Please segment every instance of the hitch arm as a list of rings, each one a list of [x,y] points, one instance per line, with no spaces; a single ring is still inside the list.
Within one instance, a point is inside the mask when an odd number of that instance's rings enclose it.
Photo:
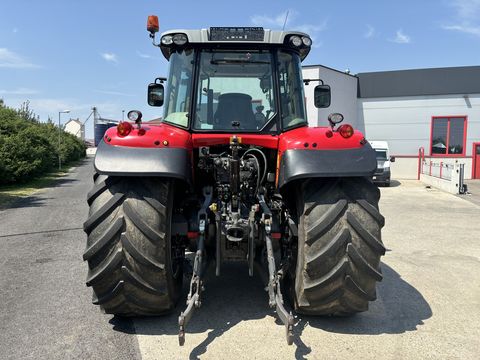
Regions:
[[[286,307],[285,309],[280,283],[283,276],[282,270],[276,272],[275,267],[275,263],[273,255],[273,249],[270,236],[270,234],[265,233],[265,239],[267,247],[267,256],[269,272],[269,282],[268,286],[269,298],[269,303],[270,307],[275,307],[277,314],[279,318],[285,326],[287,344],[292,346],[293,340],[293,332],[294,318],[291,312],[287,312]]]
[[[285,326],[287,344],[292,346],[293,340],[293,332],[294,318],[291,312],[287,311],[284,305],[283,296],[281,290],[281,281],[284,275],[283,268],[277,272],[276,267],[271,238],[271,222],[272,214],[265,201],[263,195],[258,195],[259,203],[263,211],[262,220],[264,231],[267,253],[267,257],[269,276],[268,288],[269,298],[269,306],[276,309],[277,314],[279,318]]]
[[[203,268],[205,245],[205,232],[207,221],[207,215],[206,211],[208,206],[211,202],[212,196],[212,188],[207,186],[204,190],[204,202],[198,214],[199,224],[199,237],[198,246],[195,257],[194,262],[192,278],[191,279],[189,292],[186,303],[187,307],[180,315],[178,320],[179,328],[179,345],[183,346],[185,342],[185,328],[192,316],[195,309],[201,307],[201,292],[204,290],[202,278],[202,272]]]
[[[198,248],[195,257],[192,278],[190,284],[190,288],[186,303],[187,305],[186,309],[181,313],[178,320],[179,326],[179,345],[183,346],[185,342],[185,328],[192,316],[195,309],[201,306],[200,296],[203,289],[203,283],[201,279],[201,269],[203,260],[204,242],[204,232],[205,224],[203,219],[200,225],[200,236]]]

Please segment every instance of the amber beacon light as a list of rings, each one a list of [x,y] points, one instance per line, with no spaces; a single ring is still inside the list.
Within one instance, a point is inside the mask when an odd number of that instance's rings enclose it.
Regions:
[[[148,31],[153,34],[159,31],[159,21],[157,16],[153,15],[149,15],[148,17],[147,24],[147,31]]]

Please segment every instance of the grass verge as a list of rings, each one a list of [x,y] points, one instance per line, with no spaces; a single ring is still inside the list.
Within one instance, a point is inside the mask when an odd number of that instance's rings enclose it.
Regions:
[[[81,159],[66,165],[61,168],[27,182],[23,183],[0,186],[0,210],[6,209],[16,201],[29,196],[45,188],[47,188],[53,185],[61,178],[67,174],[70,170],[72,168],[83,162],[86,159]]]

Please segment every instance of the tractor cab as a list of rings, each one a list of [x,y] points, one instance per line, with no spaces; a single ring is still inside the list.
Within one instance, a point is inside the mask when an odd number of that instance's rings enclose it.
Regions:
[[[150,84],[148,95],[150,105],[157,106],[164,105],[164,122],[194,132],[208,132],[277,133],[293,128],[307,126],[301,63],[310,51],[312,41],[308,35],[300,32],[266,30],[260,27],[215,27],[210,29],[194,30],[176,30],[163,33],[157,45],[170,63],[170,69],[165,92],[162,82]],[[319,84],[316,97],[322,97],[326,100],[320,107],[329,106],[329,88]],[[155,31],[151,29],[153,38]],[[164,97],[157,96],[164,93]]]

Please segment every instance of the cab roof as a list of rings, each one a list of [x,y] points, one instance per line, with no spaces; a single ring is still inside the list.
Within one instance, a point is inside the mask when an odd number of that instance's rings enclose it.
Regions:
[[[305,33],[297,31],[275,31],[268,29],[264,29],[261,27],[212,27],[208,29],[193,30],[185,29],[177,29],[165,31],[161,34],[161,38],[167,35],[182,34],[186,34],[189,44],[201,45],[218,44],[230,45],[243,44],[250,44],[260,48],[263,45],[288,45],[289,40],[292,36],[305,37],[311,40],[310,36]],[[172,47],[171,45],[166,45],[160,42],[160,47],[164,56],[168,60],[170,56]],[[303,46],[298,49],[302,60],[307,56],[311,46]]]

